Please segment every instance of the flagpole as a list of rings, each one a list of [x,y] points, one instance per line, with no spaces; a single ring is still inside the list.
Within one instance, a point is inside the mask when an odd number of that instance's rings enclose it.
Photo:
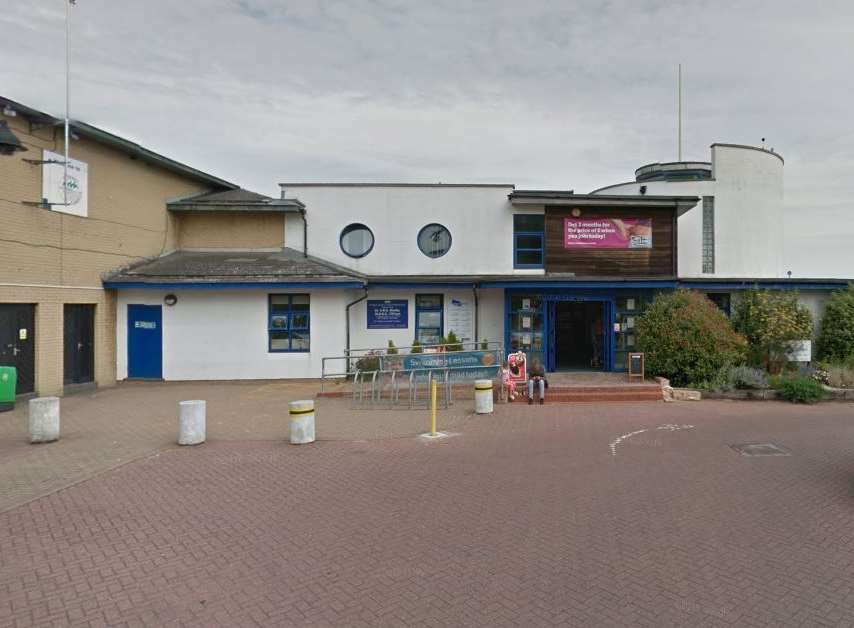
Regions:
[[[63,185],[64,205],[68,206],[68,173],[69,151],[69,141],[70,137],[69,126],[70,92],[70,7],[73,0],[65,0],[66,8],[66,21],[65,28],[66,60],[65,103],[64,136],[64,166]]]

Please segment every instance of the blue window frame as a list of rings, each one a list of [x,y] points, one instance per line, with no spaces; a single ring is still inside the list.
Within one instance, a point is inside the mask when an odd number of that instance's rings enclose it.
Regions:
[[[441,344],[443,336],[443,294],[415,294],[415,339],[422,345],[434,345]]]
[[[268,307],[268,352],[310,352],[310,298],[308,294],[274,294],[269,296]]]
[[[545,252],[544,241],[544,214],[514,214],[514,233],[513,237],[514,255],[514,268],[543,268]]]

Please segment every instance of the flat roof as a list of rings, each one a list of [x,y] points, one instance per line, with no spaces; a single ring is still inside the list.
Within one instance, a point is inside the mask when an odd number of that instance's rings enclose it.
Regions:
[[[424,183],[398,182],[394,183],[372,182],[318,182],[314,183],[306,182],[278,183],[281,188],[296,187],[435,187],[466,188],[515,188],[515,184],[503,183]]]
[[[664,207],[675,208],[679,216],[693,208],[701,199],[696,196],[647,195],[616,195],[576,194],[572,191],[548,190],[517,190],[508,195],[509,200],[515,205],[573,206],[580,207]]]

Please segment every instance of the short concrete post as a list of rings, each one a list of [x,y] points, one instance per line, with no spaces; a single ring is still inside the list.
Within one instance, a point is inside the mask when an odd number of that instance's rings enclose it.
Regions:
[[[205,442],[206,436],[206,401],[202,400],[188,400],[179,402],[179,408],[178,445],[197,445]]]
[[[493,412],[493,382],[489,379],[481,379],[475,381],[475,410],[477,414],[489,414]]]
[[[56,441],[60,436],[60,399],[56,397],[43,397],[29,400],[29,437],[31,443],[44,443]]]
[[[315,442],[315,404],[314,400],[297,400],[289,403],[289,418],[290,444],[305,444]]]

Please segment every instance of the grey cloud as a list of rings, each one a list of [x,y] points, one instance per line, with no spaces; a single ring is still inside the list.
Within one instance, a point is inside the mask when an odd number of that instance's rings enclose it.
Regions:
[[[472,0],[397,1],[153,0],[79,0],[73,11],[73,115],[128,136],[152,148],[258,190],[274,194],[279,180],[328,180],[511,181],[523,186],[572,188],[582,191],[629,179],[642,163],[675,158],[675,65],[681,61],[686,68],[687,158],[708,159],[708,146],[715,141],[757,144],[762,136],[786,157],[787,223],[795,234],[809,227],[813,239],[836,234],[852,195],[854,82],[847,79],[854,54],[854,3],[834,0],[809,4],[787,0],[699,2],[625,1],[571,2]],[[6,0],[0,19],[0,93],[58,114],[62,109],[62,0]],[[836,243],[844,260],[854,260],[848,246]]]

